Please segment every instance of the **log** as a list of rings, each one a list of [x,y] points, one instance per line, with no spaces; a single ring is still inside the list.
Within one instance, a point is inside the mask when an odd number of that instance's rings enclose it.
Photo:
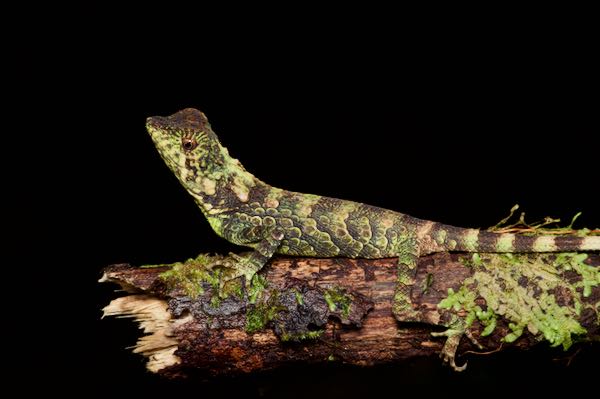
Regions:
[[[118,283],[127,293],[104,308],[104,315],[135,318],[144,332],[133,351],[147,357],[147,369],[168,378],[199,373],[213,375],[245,373],[274,368],[295,362],[340,362],[365,366],[437,355],[452,348],[453,342],[442,336],[434,337],[432,333],[462,326],[473,340],[457,337],[458,355],[468,352],[492,353],[510,347],[523,350],[539,345],[570,347],[572,341],[594,341],[595,348],[600,337],[599,307],[600,301],[600,254],[518,255],[439,253],[420,258],[411,300],[422,317],[423,323],[405,323],[395,317],[392,311],[397,275],[397,259],[355,259],[275,258],[260,272],[260,276],[250,285],[241,280],[217,293],[219,268],[207,269],[200,272],[198,259],[167,266],[141,268],[123,264],[108,266],[100,282]],[[517,299],[532,304],[520,314],[509,299],[516,292],[531,296]],[[465,292],[473,292],[472,303],[460,299]],[[491,290],[497,282],[501,289]],[[512,287],[508,280],[513,277],[515,282]],[[552,315],[548,309],[560,309]]]

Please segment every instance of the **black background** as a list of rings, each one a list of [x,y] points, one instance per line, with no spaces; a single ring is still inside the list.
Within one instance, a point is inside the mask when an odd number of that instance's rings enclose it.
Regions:
[[[597,191],[598,155],[597,67],[580,31],[569,36],[536,31],[510,35],[504,34],[423,37],[424,31],[398,40],[384,32],[389,42],[334,33],[326,39],[297,37],[264,43],[278,32],[252,39],[240,34],[233,39],[209,40],[199,35],[181,46],[168,42],[146,46],[136,40],[93,36],[83,46],[61,47],[49,41],[38,51],[27,52],[19,61],[31,79],[24,88],[53,110],[38,126],[39,131],[59,133],[50,137],[62,155],[53,157],[40,185],[49,196],[43,203],[33,194],[24,203],[49,217],[35,230],[64,271],[58,280],[66,287],[45,297],[50,305],[68,306],[70,312],[49,313],[47,323],[60,345],[60,365],[44,372],[59,389],[73,388],[75,381],[99,394],[134,392],[150,397],[189,391],[204,396],[326,397],[378,395],[418,383],[428,390],[479,386],[515,389],[521,384],[563,386],[594,378],[598,348],[581,351],[566,368],[568,353],[543,347],[530,353],[506,353],[485,357],[468,356],[469,368],[462,374],[451,373],[437,358],[366,369],[338,365],[296,366],[250,376],[179,382],[164,381],[145,372],[143,359],[124,348],[133,345],[140,331],[128,320],[100,319],[102,309],[115,295],[111,286],[96,284],[104,266],[114,263],[146,264],[179,261],[203,252],[224,252],[237,249],[217,237],[153,148],[144,126],[146,116],[170,114],[188,106],[204,110],[224,145],[255,175],[277,187],[355,200],[454,225],[483,228],[494,224],[517,202],[533,221],[549,215],[568,221],[578,211],[584,212],[577,226],[597,227],[600,223]]]

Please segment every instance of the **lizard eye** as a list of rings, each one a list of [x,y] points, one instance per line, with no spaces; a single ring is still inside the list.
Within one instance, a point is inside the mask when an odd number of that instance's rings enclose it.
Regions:
[[[182,146],[185,151],[190,151],[196,148],[197,144],[196,140],[192,138],[186,138],[185,136],[182,140]]]

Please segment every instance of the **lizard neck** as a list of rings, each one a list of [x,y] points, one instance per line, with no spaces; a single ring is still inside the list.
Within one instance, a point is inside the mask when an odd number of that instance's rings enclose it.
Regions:
[[[230,156],[227,149],[219,145],[220,152],[218,157],[213,158],[217,161],[210,163],[207,168],[197,175],[193,181],[188,181],[184,183],[188,191],[194,198],[199,207],[212,225],[211,219],[220,218],[222,219],[227,212],[248,202],[251,190],[256,186],[267,186],[244,168],[238,160]]]

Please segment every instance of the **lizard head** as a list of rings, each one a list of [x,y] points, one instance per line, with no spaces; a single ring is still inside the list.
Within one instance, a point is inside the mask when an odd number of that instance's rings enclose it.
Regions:
[[[220,185],[225,185],[229,181],[233,179],[238,182],[253,178],[244,169],[238,161],[230,157],[226,148],[222,146],[204,114],[196,109],[188,108],[166,117],[155,116],[147,119],[146,127],[158,151],[165,162],[188,191],[199,201],[215,195]]]

